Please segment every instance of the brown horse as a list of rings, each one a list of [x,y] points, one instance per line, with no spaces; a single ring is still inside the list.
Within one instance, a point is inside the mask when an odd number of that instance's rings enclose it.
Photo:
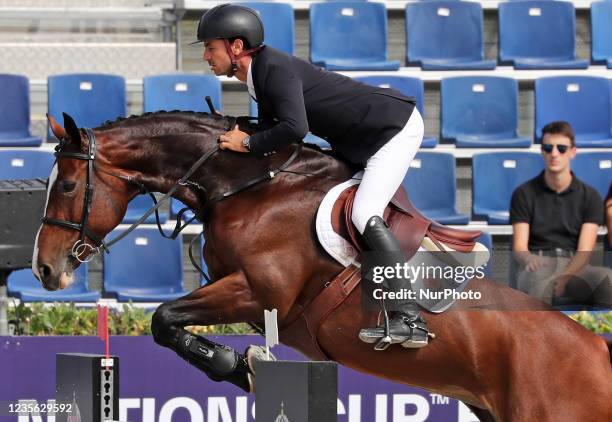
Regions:
[[[205,163],[172,195],[200,212],[206,228],[205,258],[214,283],[204,286],[179,299],[161,305],[154,315],[152,328],[156,342],[173,350],[216,380],[228,380],[246,389],[244,372],[237,371],[239,362],[225,372],[217,369],[228,361],[209,365],[179,342],[187,338],[220,355],[236,352],[206,343],[204,339],[189,336],[184,326],[240,322],[261,323],[264,309],[277,308],[281,328],[292,322],[343,268],[325,253],[317,241],[312,223],[319,204],[329,188],[351,176],[354,170],[341,161],[314,148],[306,147],[286,171],[232,195],[223,195],[285,163],[295,150],[294,146],[262,158],[217,149],[217,137],[235,123],[232,118],[193,113],[171,112],[148,114],[111,123],[87,133],[65,115],[64,128],[52,121],[52,130],[62,141],[57,164],[50,179],[45,221],[38,234],[33,269],[48,290],[67,287],[72,272],[92,249],[72,248],[80,239],[95,244],[120,223],[130,200],[144,187],[150,191],[168,192],[198,159],[206,154]],[[395,345],[380,353],[358,339],[359,328],[375,325],[378,314],[361,308],[359,287],[323,322],[318,334],[319,345],[331,359],[357,370],[456,398],[466,403],[482,421],[612,421],[612,372],[609,349],[605,341],[560,313],[502,284],[479,279],[471,282],[470,290],[482,292],[482,300],[459,302],[442,314],[426,314],[431,331],[438,335],[426,348],[409,350]],[[308,343],[305,331],[280,340],[309,354],[301,344]],[[98,142],[92,160],[92,135]],[[87,184],[94,187],[87,196]],[[301,335],[303,342],[293,340]]]

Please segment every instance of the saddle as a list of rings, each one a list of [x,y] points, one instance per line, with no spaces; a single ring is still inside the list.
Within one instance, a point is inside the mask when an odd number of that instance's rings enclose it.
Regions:
[[[447,251],[468,252],[486,249],[475,240],[481,235],[480,231],[459,230],[446,227],[432,221],[424,216],[413,206],[404,189],[400,186],[384,213],[384,218],[400,244],[408,260],[421,248],[434,252]],[[356,265],[349,265],[330,282],[326,284],[322,291],[305,306],[303,312],[294,320],[283,326],[279,333],[283,342],[294,346],[306,352],[309,357],[319,360],[333,360],[321,348],[317,339],[319,328],[328,316],[336,310],[356,288],[361,280],[361,271]],[[353,225],[351,217],[354,200],[358,185],[353,185],[344,190],[338,197],[332,209],[332,226],[334,231],[346,239],[360,252],[365,249],[361,236]],[[304,331],[308,333],[308,338],[299,334]]]
[[[407,259],[411,258],[421,247],[432,252],[452,251],[468,253],[478,249],[476,240],[481,235],[480,231],[459,230],[444,226],[432,221],[420,213],[413,205],[409,199],[404,188],[400,186],[393,197],[383,216],[389,227],[398,240]],[[363,240],[353,224],[351,219],[354,200],[358,185],[354,185],[349,187],[340,194],[332,210],[332,226],[334,231],[346,239],[360,252],[364,250]]]

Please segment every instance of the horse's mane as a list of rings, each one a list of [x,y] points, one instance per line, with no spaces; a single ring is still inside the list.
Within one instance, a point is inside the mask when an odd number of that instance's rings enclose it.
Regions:
[[[186,124],[195,121],[204,124],[215,122],[217,126],[220,121],[227,123],[235,119],[242,130],[251,133],[255,133],[264,129],[247,116],[240,116],[236,117],[230,116],[221,116],[205,112],[185,111],[174,110],[170,111],[162,111],[146,112],[140,115],[131,115],[128,117],[119,117],[113,121],[109,120],[103,123],[98,129],[103,130],[141,128],[148,124],[154,124],[156,128],[161,124],[168,122],[178,122],[182,121]],[[306,147],[337,159],[343,160],[343,158],[330,150],[324,150],[318,145],[310,143],[304,143]]]
[[[195,120],[202,121],[203,123],[222,120],[227,121],[233,118],[229,116],[220,116],[204,112],[184,111],[175,110],[171,111],[159,110],[161,111],[150,112],[146,112],[140,115],[131,115],[128,117],[119,117],[113,121],[109,120],[104,123],[98,128],[102,130],[120,128],[127,128],[131,126],[140,125],[148,123],[159,122],[160,118],[164,120],[180,120],[191,121]]]

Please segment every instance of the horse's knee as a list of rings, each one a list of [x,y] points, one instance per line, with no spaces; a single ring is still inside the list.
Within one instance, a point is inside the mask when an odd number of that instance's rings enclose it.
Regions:
[[[161,305],[157,308],[152,317],[151,326],[151,330],[155,343],[165,346],[169,344],[173,338],[173,334],[179,327],[176,326],[174,322],[174,313],[170,301]]]

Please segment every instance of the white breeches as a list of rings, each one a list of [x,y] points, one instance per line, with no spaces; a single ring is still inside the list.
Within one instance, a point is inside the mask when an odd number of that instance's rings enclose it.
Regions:
[[[379,149],[367,162],[361,183],[356,193],[352,213],[352,220],[359,232],[363,234],[367,221],[374,216],[382,217],[385,209],[405,177],[411,162],[415,156],[422,142],[424,131],[424,126],[422,118],[416,106],[404,128]]]

